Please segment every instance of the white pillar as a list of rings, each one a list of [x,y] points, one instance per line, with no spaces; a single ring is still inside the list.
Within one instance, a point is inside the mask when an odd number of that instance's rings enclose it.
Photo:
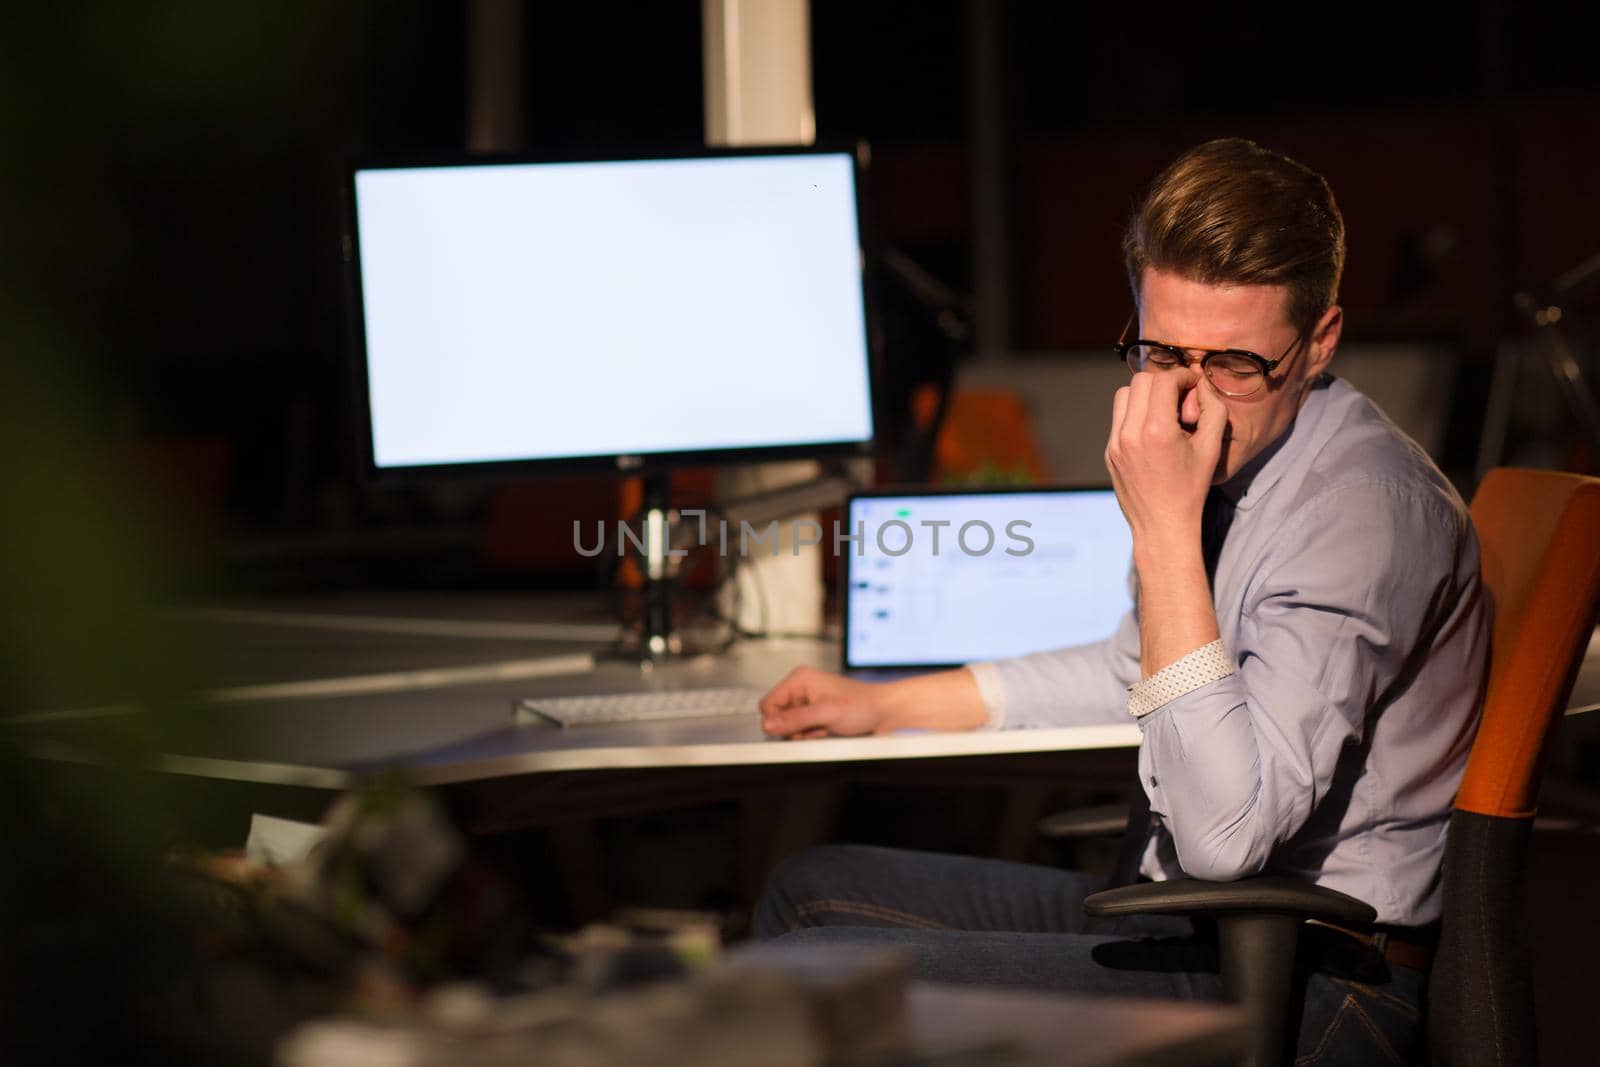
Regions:
[[[772,145],[809,145],[815,140],[815,120],[812,93],[809,0],[702,0],[705,135],[707,144],[729,146]]]
[[[702,0],[705,125],[707,143],[714,146],[809,145],[816,139],[811,73],[809,0]],[[814,632],[821,628],[823,601],[820,548],[803,547],[794,555],[792,521],[783,522],[778,556],[758,548],[741,568],[739,625],[751,630]],[[718,475],[718,495],[727,499],[816,477],[818,465],[808,461],[729,469]],[[818,521],[815,513],[795,518]]]

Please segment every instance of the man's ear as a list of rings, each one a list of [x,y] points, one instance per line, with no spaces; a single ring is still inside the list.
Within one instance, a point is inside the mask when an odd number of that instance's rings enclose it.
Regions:
[[[1325,311],[1310,333],[1306,364],[1307,378],[1312,378],[1324,372],[1335,354],[1341,337],[1343,317],[1341,306],[1334,305]]]

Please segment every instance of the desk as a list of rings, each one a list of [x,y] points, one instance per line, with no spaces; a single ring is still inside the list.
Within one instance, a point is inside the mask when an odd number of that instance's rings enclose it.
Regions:
[[[376,596],[294,600],[263,606],[186,610],[170,616],[184,642],[202,650],[191,668],[197,687],[231,698],[203,705],[200,718],[158,737],[160,770],[196,776],[327,790],[343,789],[364,774],[385,769],[403,769],[420,785],[450,785],[552,772],[692,767],[818,764],[1136,748],[1140,734],[1132,722],[1046,730],[938,733],[793,742],[766,739],[753,710],[749,719],[708,719],[561,729],[541,724],[513,724],[513,704],[526,696],[724,685],[769,686],[799,663],[837,669],[838,642],[805,638],[744,641],[721,655],[660,664],[648,671],[624,662],[600,659],[591,668],[580,660],[612,633],[590,596]],[[454,684],[390,687],[388,692],[296,693],[297,684],[391,677],[402,671],[460,672]],[[555,675],[497,678],[495,670],[542,660],[567,661]],[[75,730],[71,712],[37,721],[40,730]]]
[[[973,732],[792,742],[766,740],[755,717],[561,729],[539,724],[513,725],[513,703],[529,695],[729,684],[767,687],[798,663],[837,667],[837,642],[791,639],[743,642],[719,657],[666,663],[647,673],[622,661],[581,662],[567,674],[493,679],[496,666],[591,653],[613,632],[594,595],[375,595],[295,599],[175,612],[167,619],[180,646],[199,650],[189,671],[194,689],[231,694],[175,721],[152,723],[153,765],[206,810],[208,842],[239,844],[251,811],[317,821],[332,794],[374,770],[399,769],[420,784],[441,790],[473,833],[494,834],[536,825],[546,829],[578,882],[570,896],[599,899],[603,885],[583,827],[595,820],[739,799],[741,891],[749,895],[775,859],[826,836],[851,784],[991,787],[1004,797],[990,846],[994,855],[1021,859],[1036,840],[1034,823],[1063,782],[1121,789],[1129,779],[1139,732],[1133,723],[1052,730]],[[464,671],[458,683],[322,696],[272,686],[390,676],[406,670]],[[93,732],[115,727],[116,716],[77,718],[52,714],[31,727],[63,756]],[[105,695],[84,694],[78,703],[91,709],[108,703]]]
[[[796,664],[838,667],[837,642],[791,639],[744,642],[720,657],[667,664],[648,674],[614,660],[556,676],[495,679],[498,667],[585,656],[615,632],[593,594],[560,594],[374,594],[276,599],[266,603],[175,612],[170,618],[178,645],[198,650],[187,667],[198,688],[236,692],[316,679],[359,678],[423,669],[462,672],[456,683],[345,695],[302,695],[214,704],[179,731],[157,736],[161,769],[205,777],[332,790],[346,787],[360,773],[382,767],[405,768],[424,784],[445,785],[527,774],[610,769],[813,764],[1134,748],[1140,736],[1134,723],[1042,730],[908,735],[792,743],[766,740],[753,719],[621,725],[569,730],[512,724],[512,704],[523,696],[724,684],[767,686]],[[1600,636],[1598,631],[1573,690],[1569,716],[1600,709]],[[52,711],[36,726],[71,730],[71,713],[57,721]],[[104,694],[77,697],[81,705],[103,706]]]
[[[789,742],[766,740],[755,720],[703,720],[569,729],[511,724],[513,702],[534,693],[571,693],[714,684],[769,685],[797,663],[836,667],[837,644],[818,640],[746,641],[720,658],[666,664],[647,674],[619,661],[556,676],[493,680],[496,666],[588,654],[613,632],[596,597],[582,594],[375,594],[293,599],[175,613],[170,620],[183,645],[203,649],[192,666],[198,687],[232,692],[315,679],[366,677],[422,668],[465,671],[463,683],[358,694],[233,701],[205,707],[203,720],[155,736],[157,769],[188,777],[315,794],[314,800],[281,806],[270,796],[256,809],[314,819],[328,795],[376,768],[401,768],[422,784],[458,791],[471,826],[481,832],[580,820],[748,794],[772,809],[807,809],[823,823],[842,783],[862,780],[933,783],[952,775],[1009,787],[1015,800],[1003,815],[996,852],[1016,857],[1032,837],[1032,803],[1053,784],[1073,780],[1124,784],[1140,734],[1133,723],[1046,730],[980,732]],[[1595,640],[1573,693],[1573,713],[1600,707],[1600,645]],[[74,733],[98,722],[40,721],[44,735],[69,747]],[[811,832],[802,827],[773,838],[779,854]]]

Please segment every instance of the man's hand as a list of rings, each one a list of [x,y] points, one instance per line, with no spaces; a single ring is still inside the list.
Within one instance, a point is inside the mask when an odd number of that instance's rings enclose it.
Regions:
[[[887,713],[883,699],[885,686],[850,679],[809,666],[800,666],[790,672],[759,701],[763,728],[768,734],[794,739],[822,737],[830,734],[850,736],[888,732]]]
[[[889,682],[872,683],[855,680],[805,665],[792,671],[759,701],[763,728],[769,734],[793,739],[890,733],[902,729],[967,730],[982,726],[989,716],[973,673],[963,667]]]
[[[1140,648],[1142,676],[1147,677],[1219,635],[1201,549],[1201,529],[1204,504],[1220,458],[1228,417],[1226,406],[1203,376],[1188,368],[1166,371],[1142,372],[1116,394],[1106,460],[1119,501],[1133,533],[1134,561],[1139,577]]]
[[[1221,456],[1228,415],[1224,402],[1202,375],[1190,368],[1136,373],[1130,385],[1119,389],[1114,397],[1112,426],[1105,457],[1117,496],[1137,545],[1160,550],[1192,540],[1197,545],[1203,506]]]

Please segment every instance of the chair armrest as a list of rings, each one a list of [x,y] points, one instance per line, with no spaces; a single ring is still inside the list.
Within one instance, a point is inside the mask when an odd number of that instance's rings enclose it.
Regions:
[[[1040,836],[1051,839],[1069,839],[1118,835],[1126,830],[1129,819],[1129,806],[1124,802],[1080,807],[1050,814],[1040,819],[1037,828]]]
[[[1101,891],[1085,898],[1084,911],[1096,918],[1143,914],[1209,915],[1216,921],[1220,974],[1225,998],[1244,1007],[1254,1021],[1253,1044],[1244,1062],[1252,1067],[1276,1067],[1283,1062],[1288,1041],[1289,995],[1298,934],[1304,920],[1314,919],[1337,924],[1369,924],[1377,915],[1371,905],[1339,892],[1281,876],[1255,876],[1228,883],[1185,879],[1138,884]]]
[[[1212,915],[1246,913],[1289,915],[1339,924],[1358,925],[1374,923],[1377,912],[1369,904],[1340,892],[1283,876],[1255,876],[1231,882],[1209,882],[1190,878],[1144,883],[1100,891],[1085,898],[1084,911],[1095,918],[1143,914]]]

